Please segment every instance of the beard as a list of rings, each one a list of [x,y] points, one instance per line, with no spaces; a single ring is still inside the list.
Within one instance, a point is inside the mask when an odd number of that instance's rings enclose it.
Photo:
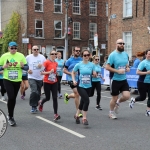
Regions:
[[[119,47],[118,45],[117,49],[119,52],[123,52],[124,51],[124,47]]]
[[[79,54],[74,54],[75,57],[79,57],[81,55]]]

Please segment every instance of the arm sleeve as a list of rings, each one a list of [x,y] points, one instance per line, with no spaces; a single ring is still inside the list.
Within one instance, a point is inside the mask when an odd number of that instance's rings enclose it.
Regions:
[[[75,65],[73,69],[74,72],[77,72],[79,68],[79,63]]]
[[[139,64],[137,69],[141,71],[144,69],[144,62],[142,62]]]
[[[113,59],[111,54],[108,58],[107,63],[108,64],[110,64],[110,67],[113,63]]]

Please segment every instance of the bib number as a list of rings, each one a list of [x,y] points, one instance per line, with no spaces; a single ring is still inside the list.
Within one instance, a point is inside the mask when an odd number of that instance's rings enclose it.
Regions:
[[[81,78],[81,83],[84,84],[90,84],[91,82],[91,75],[82,75]]]
[[[100,78],[101,77],[101,73],[97,73],[97,78]]]
[[[52,73],[51,73],[48,78],[49,81],[55,82],[56,78],[56,74]]]
[[[60,72],[61,71],[61,67],[57,67],[57,72]]]
[[[22,71],[22,76],[26,76],[27,75],[27,71],[23,70]]]
[[[8,73],[8,77],[10,80],[14,80],[18,79],[18,71],[9,71]]]

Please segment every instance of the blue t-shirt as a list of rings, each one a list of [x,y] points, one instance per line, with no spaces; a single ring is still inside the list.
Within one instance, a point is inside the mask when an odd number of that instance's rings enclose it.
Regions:
[[[132,68],[138,68],[139,62],[140,64],[140,59],[136,58],[134,61]]]
[[[82,58],[81,57],[73,58],[75,57],[71,57],[66,61],[65,66],[68,70],[68,72],[72,72],[73,69],[76,64],[82,61]],[[72,81],[72,79],[71,75],[66,74],[68,75],[66,76],[68,81]],[[78,73],[75,78],[76,78],[76,82],[78,79]]]
[[[94,64],[96,73],[97,73],[97,77],[92,77],[92,82],[102,81],[100,80],[101,74],[101,66],[98,64]]]
[[[145,60],[142,61],[139,65],[137,69],[143,72],[149,71],[150,69],[150,60],[145,59]],[[150,74],[146,74],[148,75],[140,75],[138,80],[139,82],[150,83]]]
[[[95,69],[95,65],[91,62],[89,62],[86,64],[82,62],[81,62],[77,64],[76,64],[74,68],[73,69],[74,72],[77,72],[78,70],[79,76],[79,81],[78,79],[79,87],[86,88],[90,88],[92,86],[91,81],[92,83],[91,78],[92,80],[92,75],[93,71],[97,71]]]
[[[58,64],[57,68],[57,72],[58,76],[62,76],[63,74],[64,60],[62,59],[55,59],[55,60]]]
[[[107,64],[110,64],[110,66],[114,65],[114,68],[118,70],[121,69],[125,69],[127,64],[128,64],[128,54],[125,52],[119,52],[115,50],[109,55],[107,62]],[[126,74],[122,74],[114,73],[113,78],[111,79],[119,81],[126,80]]]

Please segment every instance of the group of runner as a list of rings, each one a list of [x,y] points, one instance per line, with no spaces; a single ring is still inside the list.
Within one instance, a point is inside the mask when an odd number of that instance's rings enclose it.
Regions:
[[[68,84],[69,84],[73,92],[72,94],[64,93],[64,102],[67,104],[70,98],[74,98],[75,102],[76,112],[74,116],[76,124],[80,124],[80,117],[82,117],[82,122],[84,125],[88,125],[87,115],[89,104],[89,97],[92,97],[94,94],[95,88],[97,92],[96,105],[95,109],[102,110],[100,103],[101,97],[101,78],[104,82],[105,80],[101,75],[101,67],[99,64],[99,56],[93,56],[93,62],[89,61],[91,56],[90,52],[86,49],[81,52],[80,47],[75,47],[73,51],[73,55],[65,62],[61,58],[61,53],[53,49],[50,53],[49,57],[46,59],[43,55],[39,53],[39,49],[36,45],[32,47],[32,53],[26,57],[22,54],[16,51],[18,46],[16,42],[10,42],[8,48],[9,52],[2,55],[0,59],[0,70],[3,75],[2,81],[3,79],[4,88],[1,87],[2,97],[7,91],[8,99],[7,105],[8,109],[8,123],[12,126],[16,125],[16,121],[14,119],[14,110],[16,102],[16,98],[21,84],[21,98],[24,99],[25,97],[25,92],[28,88],[29,84],[30,86],[31,92],[29,100],[29,104],[31,107],[31,113],[36,113],[38,110],[42,112],[43,110],[44,103],[50,100],[51,94],[52,93],[53,104],[54,114],[54,121],[55,121],[61,118],[58,112],[58,103],[57,98],[62,98],[61,89],[60,83],[62,78],[63,72],[67,75]],[[105,68],[110,71],[112,76],[111,91],[112,98],[110,102],[110,106],[109,117],[112,119],[117,119],[117,115],[120,104],[130,98],[129,85],[128,85],[125,72],[130,72],[129,64],[128,55],[124,50],[124,42],[121,38],[116,41],[116,48],[109,56]],[[139,65],[137,69],[137,74],[139,74],[138,86],[139,96],[135,98],[131,98],[131,102],[129,103],[129,107],[132,108],[136,101],[142,101],[146,99],[146,94],[148,91],[148,99],[146,113],[147,116],[150,116],[150,69],[149,65],[150,61],[150,50],[146,50],[145,55],[146,58]],[[41,91],[42,85],[44,88],[45,98],[41,99]],[[122,96],[118,97],[121,92]],[[79,102],[79,97],[82,99]]]

